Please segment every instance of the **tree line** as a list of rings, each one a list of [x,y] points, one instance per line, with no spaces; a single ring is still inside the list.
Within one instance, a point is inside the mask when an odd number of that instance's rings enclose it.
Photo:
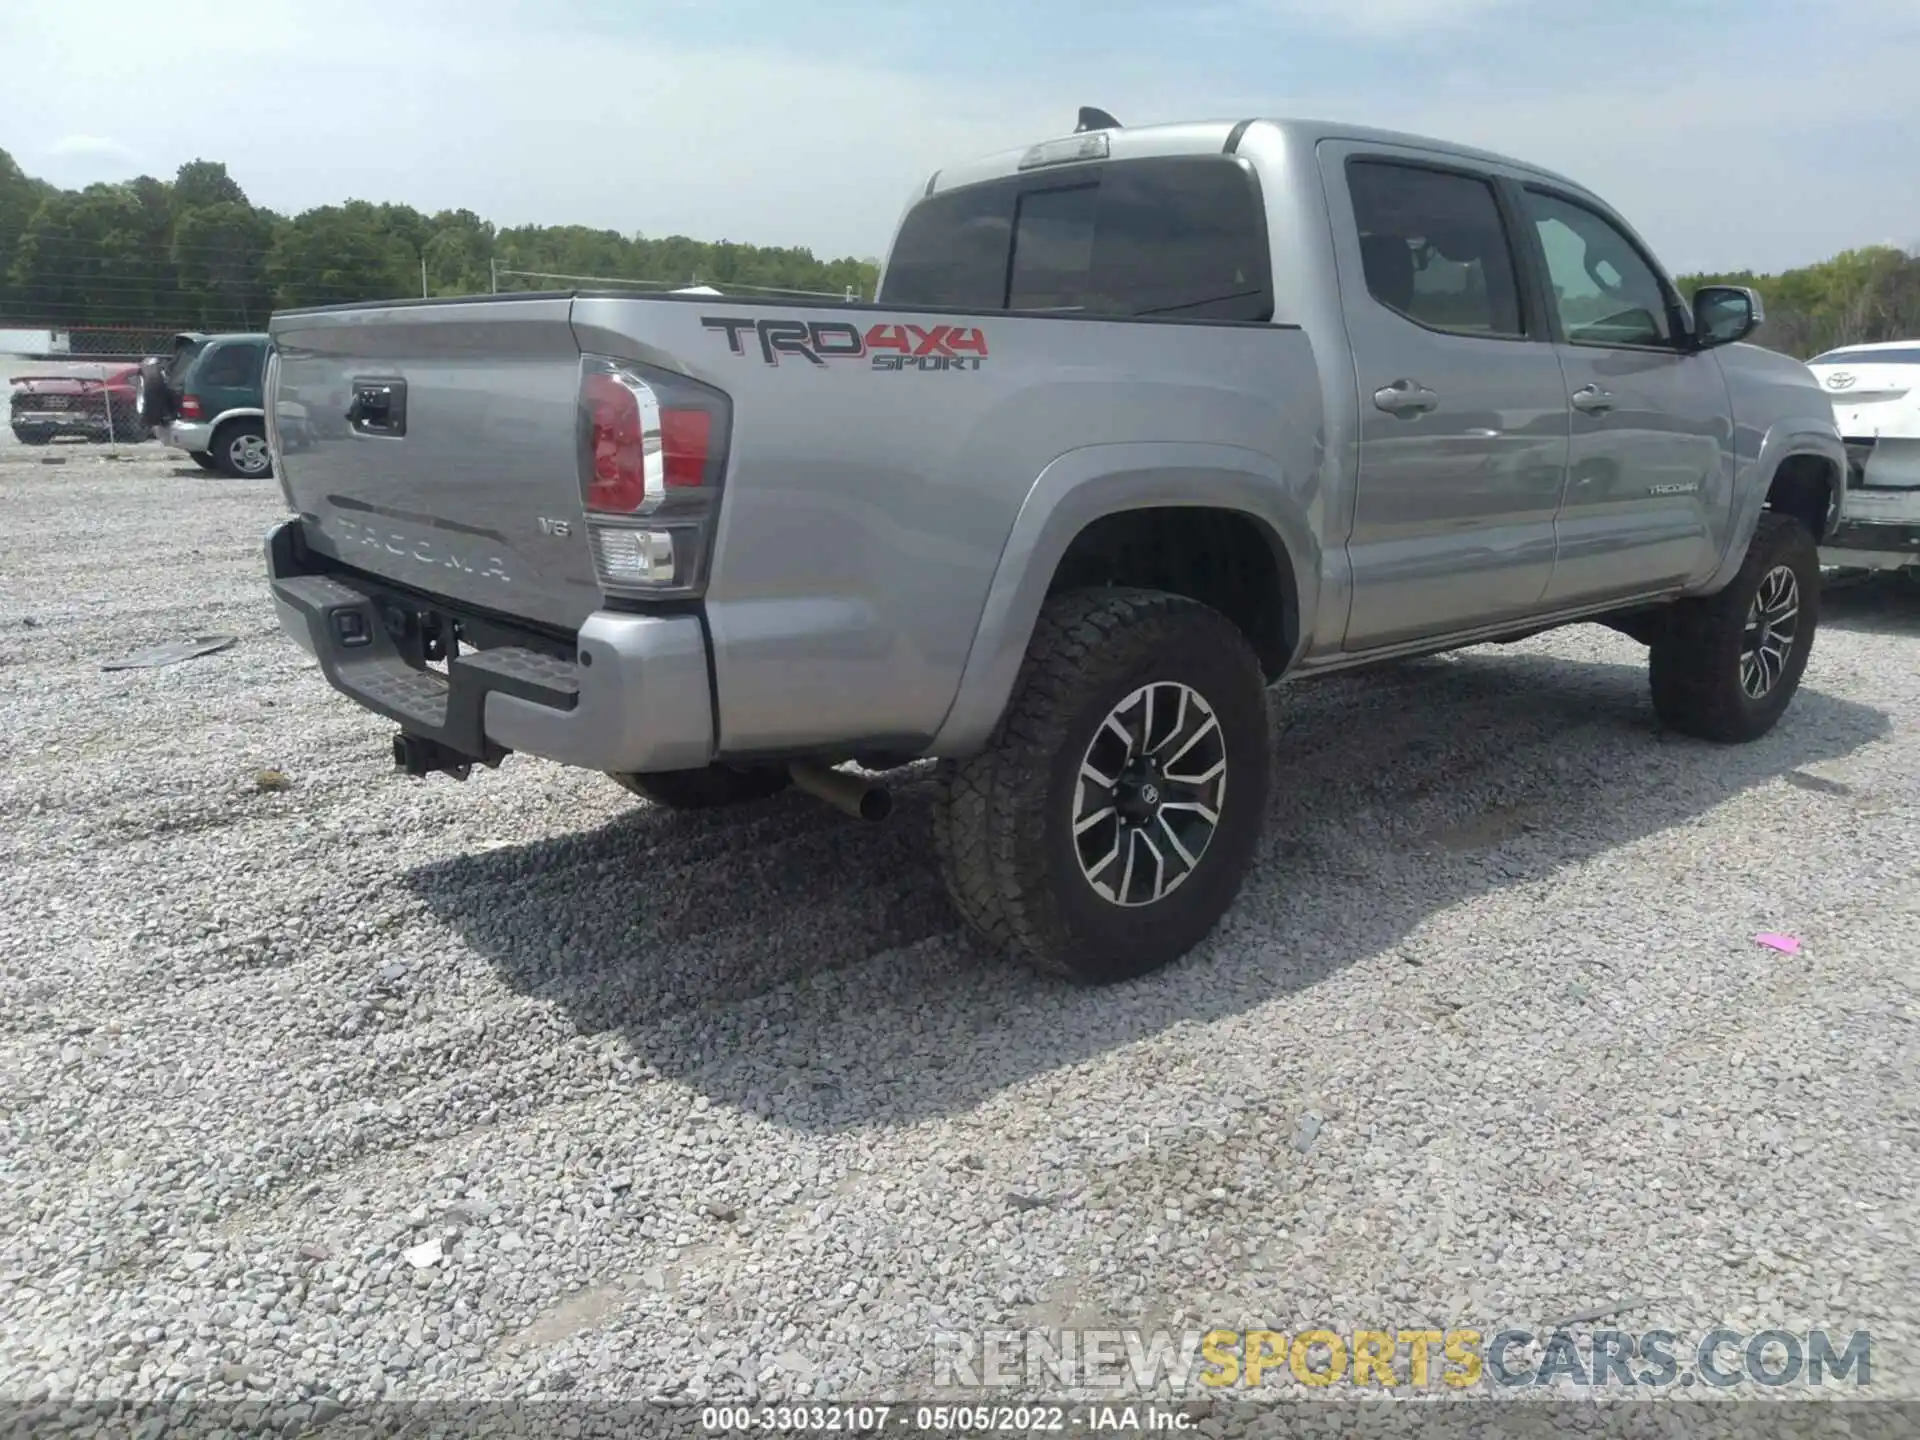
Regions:
[[[1755,337],[1756,342],[1803,359],[1846,345],[1920,338],[1920,255],[1887,245],[1846,251],[1823,262],[1771,275],[1737,272],[1679,277],[1683,294],[1708,283],[1751,286],[1761,294],[1766,312],[1765,322]]]
[[[810,250],[632,235],[580,226],[496,227],[466,209],[427,214],[405,205],[351,201],[285,216],[253,204],[219,161],[191,160],[169,182],[147,177],[68,192],[28,176],[0,149],[0,319],[35,327],[258,328],[275,308],[393,298],[488,293],[498,266],[502,290],[565,287],[570,281],[533,279],[526,272],[656,282],[873,294],[877,267],[871,259],[818,259]],[[1920,255],[1883,245],[1849,251],[1822,262],[1769,276],[1740,272],[1680,277],[1683,293],[1702,283],[1750,284],[1762,294],[1769,315],[1758,341],[1802,358],[1845,344],[1920,337]]]
[[[109,327],[221,330],[261,328],[271,311],[308,305],[421,296],[484,294],[492,290],[497,265],[500,290],[565,287],[566,281],[529,278],[526,272],[652,282],[789,289],[872,296],[878,266],[855,258],[820,260],[808,249],[629,235],[579,226],[496,227],[466,209],[427,214],[406,205],[350,201],[286,216],[253,204],[222,163],[197,159],[182,166],[170,182],[148,177],[69,192],[26,175],[8,153],[0,149],[0,320],[34,328]]]

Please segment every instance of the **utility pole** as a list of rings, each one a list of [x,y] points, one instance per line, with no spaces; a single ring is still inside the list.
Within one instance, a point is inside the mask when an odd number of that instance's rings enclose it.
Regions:
[[[428,288],[427,263],[423,252],[420,263],[421,274],[422,298],[428,298]]]
[[[498,276],[497,259],[490,257],[491,293],[498,295]]]

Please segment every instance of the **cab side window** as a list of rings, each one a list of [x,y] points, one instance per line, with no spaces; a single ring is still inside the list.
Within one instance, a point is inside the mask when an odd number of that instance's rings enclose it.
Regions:
[[[1521,338],[1525,332],[1512,246],[1490,181],[1470,175],[1383,160],[1354,160],[1347,168],[1368,292],[1378,303],[1429,329],[1474,336]]]
[[[1538,235],[1558,316],[1569,344],[1642,347],[1672,345],[1674,333],[1669,294],[1653,267],[1617,227],[1595,211],[1558,196],[1529,187],[1524,193],[1528,216]]]

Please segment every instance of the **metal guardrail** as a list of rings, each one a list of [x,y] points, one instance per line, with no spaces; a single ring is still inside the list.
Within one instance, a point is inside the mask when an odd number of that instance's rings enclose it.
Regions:
[[[589,286],[626,287],[657,292],[665,292],[706,286],[725,294],[747,294],[817,300],[835,303],[856,303],[863,299],[861,292],[852,285],[837,293],[791,287],[763,286],[702,279],[696,275],[686,280],[651,280],[525,270],[501,266],[496,263],[492,266],[492,286],[494,293],[499,293],[503,276]]]
[[[185,319],[174,325],[77,325],[70,322],[50,322],[38,317],[16,318],[0,315],[0,330],[16,338],[7,351],[32,359],[131,362],[170,350],[174,334],[191,331],[264,328],[264,319],[252,316],[252,324],[210,325],[203,320]],[[753,295],[830,304],[853,304],[865,298],[857,287],[847,286],[840,293],[801,288],[715,282],[698,278],[664,280],[525,270],[494,265],[491,276],[493,293],[501,293],[503,279],[512,290],[519,281],[538,282],[527,289],[558,285],[662,293],[704,286],[725,295]],[[367,296],[366,303],[380,303],[393,297]]]

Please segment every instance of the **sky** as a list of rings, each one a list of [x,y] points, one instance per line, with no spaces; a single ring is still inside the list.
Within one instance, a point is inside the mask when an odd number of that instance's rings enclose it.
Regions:
[[[90,0],[78,7],[0,0],[0,142],[28,172],[65,186],[171,173],[189,158],[222,159],[255,202],[288,212],[353,198],[472,210],[497,223],[578,223],[630,232],[811,247],[820,256],[882,254],[905,202],[942,165],[1070,131],[1079,105],[1098,104],[1128,124],[1286,114],[1386,126],[1492,148],[1574,176],[1619,207],[1673,270],[1779,270],[1866,243],[1920,244],[1920,0],[1191,0],[465,0]]]

